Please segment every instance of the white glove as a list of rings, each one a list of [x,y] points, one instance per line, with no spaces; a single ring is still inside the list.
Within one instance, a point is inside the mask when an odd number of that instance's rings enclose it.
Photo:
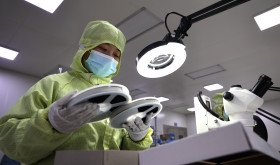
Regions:
[[[78,129],[85,124],[89,122],[95,116],[99,113],[99,105],[94,103],[88,102],[83,103],[72,106],[73,107],[66,108],[67,103],[70,101],[71,97],[77,93],[79,91],[75,90],[64,97],[58,100],[51,105],[48,115],[49,121],[54,128],[58,131],[62,133],[70,133]]]
[[[127,131],[128,132],[131,139],[136,142],[141,140],[146,136],[148,131],[150,127],[151,117],[152,119],[153,113],[149,113],[146,117],[146,120],[144,124],[143,120],[139,117],[136,117],[134,121],[130,121],[122,125]]]

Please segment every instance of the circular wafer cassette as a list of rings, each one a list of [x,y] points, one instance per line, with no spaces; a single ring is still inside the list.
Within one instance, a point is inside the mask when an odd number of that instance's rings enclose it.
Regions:
[[[125,86],[118,84],[106,84],[102,85],[97,85],[90,88],[88,88],[80,92],[73,96],[67,105],[67,107],[69,107],[85,102],[89,102],[96,103],[99,105],[100,111],[98,115],[91,120],[92,122],[95,121],[101,120],[107,118],[111,114],[110,111],[112,111],[118,107],[126,104],[130,102],[131,100],[131,96],[129,95],[129,91]]]
[[[159,114],[162,109],[162,106],[157,98],[153,97],[144,97],[146,98],[141,98],[133,101],[117,108],[113,111],[111,112],[110,119],[110,123],[111,127],[116,128],[123,128],[122,125],[123,124],[129,121],[134,121],[136,117],[141,117],[144,122],[146,119],[147,114],[152,113],[154,113],[153,114],[152,118]]]

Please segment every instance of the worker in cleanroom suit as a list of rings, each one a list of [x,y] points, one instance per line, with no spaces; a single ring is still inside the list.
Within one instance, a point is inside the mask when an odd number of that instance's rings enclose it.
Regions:
[[[150,123],[151,115],[147,116],[148,120],[144,122],[137,117],[134,122],[124,124],[124,129],[115,129],[109,126],[109,122],[107,119],[89,124],[90,119],[99,113],[99,105],[90,102],[82,103],[65,109],[65,106],[74,94],[80,91],[98,84],[106,84],[110,83],[111,77],[116,75],[120,67],[120,61],[125,45],[125,38],[121,31],[106,21],[94,21],[88,23],[83,33],[79,43],[80,47],[75,56],[71,65],[72,71],[48,76],[42,79],[29,89],[25,95],[0,119],[0,149],[10,158],[25,164],[53,164],[56,150],[143,150],[149,148],[152,143]]]

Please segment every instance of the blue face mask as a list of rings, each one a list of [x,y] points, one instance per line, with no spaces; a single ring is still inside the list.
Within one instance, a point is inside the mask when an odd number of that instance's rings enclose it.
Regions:
[[[107,55],[94,50],[93,49],[90,53],[90,55],[86,61],[85,60],[85,65],[88,70],[93,73],[97,76],[102,77],[106,77],[116,72],[117,67],[118,63],[113,57]]]

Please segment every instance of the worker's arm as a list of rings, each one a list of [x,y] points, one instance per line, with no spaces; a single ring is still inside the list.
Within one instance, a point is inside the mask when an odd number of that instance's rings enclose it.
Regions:
[[[51,125],[48,120],[48,114],[51,104],[56,100],[57,93],[60,89],[60,85],[56,82],[49,81],[45,78],[41,80],[28,90],[26,94],[22,97],[16,103],[0,120],[0,148],[6,155],[12,159],[19,161],[23,163],[30,164],[34,163],[43,158],[49,155],[60,145],[66,141],[70,134],[63,134],[56,131]]]

